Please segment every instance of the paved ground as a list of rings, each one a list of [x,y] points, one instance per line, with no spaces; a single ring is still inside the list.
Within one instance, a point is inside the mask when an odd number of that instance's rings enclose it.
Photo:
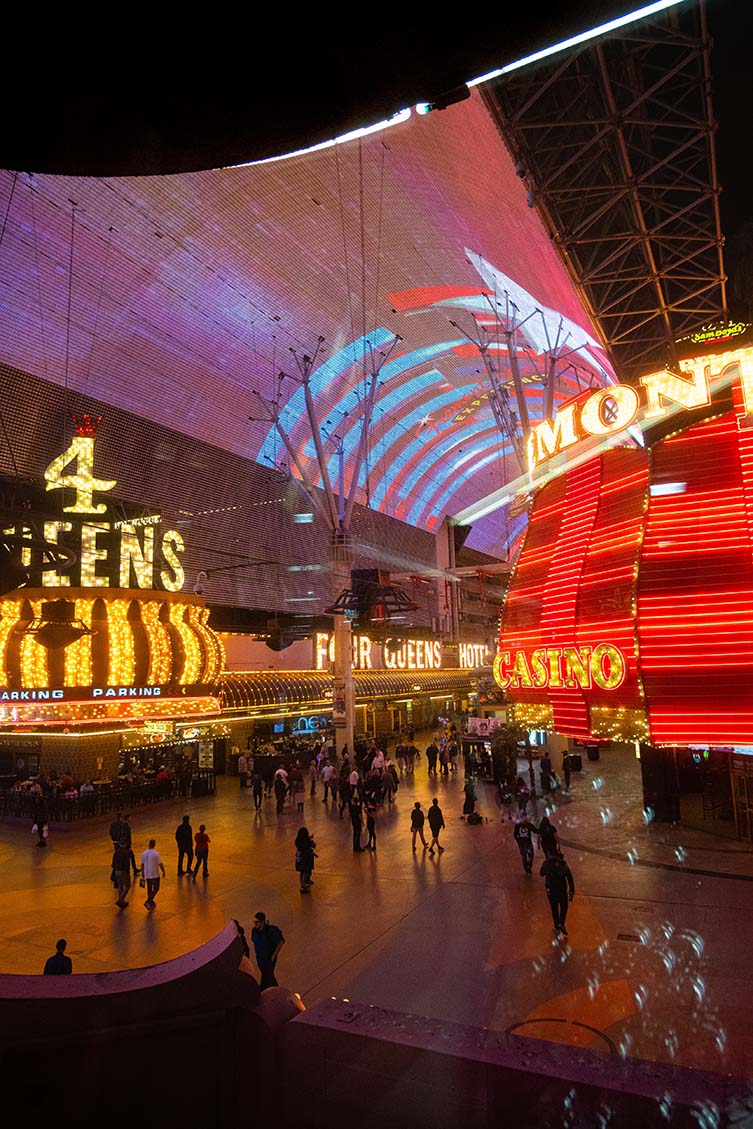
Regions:
[[[629,754],[612,752],[574,776],[572,798],[563,797],[554,817],[575,876],[577,894],[568,919],[569,943],[554,942],[541,877],[524,875],[509,824],[501,824],[490,794],[479,803],[490,822],[471,828],[461,820],[461,776],[428,784],[423,759],[413,780],[402,783],[395,806],[378,814],[378,852],[352,854],[349,823],[318,797],[306,801],[305,822],[315,834],[319,855],[312,894],[301,897],[293,867],[293,839],[301,818],[292,812],[276,817],[271,798],[260,816],[253,815],[250,792],[240,792],[237,780],[220,779],[218,795],[190,805],[194,830],[204,820],[212,839],[208,880],[177,879],[173,833],[184,809],[174,804],[138,810],[131,815],[137,854],[153,834],[169,870],[154,913],[148,915],[137,887],[126,910],[118,912],[108,879],[111,853],[106,820],[79,824],[52,835],[47,851],[36,848],[28,827],[0,823],[0,972],[39,972],[59,936],[67,936],[76,971],[99,971],[158,963],[204,942],[235,916],[249,929],[254,911],[262,909],[283,928],[287,941],[279,966],[280,980],[310,1000],[329,995],[497,1029],[522,1024],[521,1033],[748,1075],[753,1061],[753,1008],[749,952],[753,951],[753,854],[746,846],[694,832],[645,823],[641,812],[638,763]],[[427,804],[437,793],[447,821],[443,856],[411,853],[408,823],[414,797]]]

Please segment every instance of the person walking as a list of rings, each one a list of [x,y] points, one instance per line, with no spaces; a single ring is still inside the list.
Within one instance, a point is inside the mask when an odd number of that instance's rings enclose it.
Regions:
[[[308,893],[312,884],[311,875],[314,867],[315,853],[315,843],[307,828],[303,825],[297,833],[295,841],[296,852],[295,857],[295,869],[299,874],[301,894]]]
[[[552,779],[551,781],[552,767],[551,760],[546,752],[541,758],[539,763],[540,773],[540,785],[543,793],[548,793],[551,789]]]
[[[316,794],[316,789],[318,774],[318,768],[316,759],[314,756],[309,765],[310,796],[312,799]]]
[[[412,850],[416,852],[416,837],[420,837],[424,849],[428,848],[424,833],[424,827],[425,817],[421,807],[421,803],[417,800],[411,813],[411,826]]]
[[[524,869],[527,874],[531,874],[534,857],[534,851],[533,836],[536,831],[535,826],[524,816],[516,821],[513,834],[520,853]]]
[[[122,909],[128,905],[127,897],[130,887],[130,864],[131,852],[123,840],[114,851],[112,859],[112,872],[114,876],[118,894],[115,904]]]
[[[278,986],[275,971],[279,953],[284,943],[284,937],[280,929],[267,921],[265,913],[260,911],[255,914],[252,932],[252,938],[258,967],[261,974],[260,987],[262,991],[270,987]]]
[[[538,831],[538,845],[546,857],[556,854],[560,851],[560,846],[556,827],[551,823],[546,815],[541,821]]]
[[[432,774],[437,775],[437,771],[436,767],[439,750],[435,742],[433,740],[426,749],[428,773],[429,778]]]
[[[184,815],[181,822],[176,829],[175,835],[175,839],[178,849],[177,875],[180,877],[185,873],[190,873],[192,869],[194,853],[193,848],[193,832],[190,823],[190,816]],[[184,856],[186,860],[185,872],[183,862]]]
[[[351,801],[358,799],[358,791],[360,783],[359,772],[356,764],[354,763],[349,776],[348,780],[350,791]]]
[[[452,773],[457,772],[457,760],[459,749],[457,741],[453,734],[448,746],[448,751],[450,763],[450,769]]]
[[[160,872],[162,877],[166,876],[165,868],[160,855],[156,848],[156,843],[155,839],[150,839],[147,849],[141,855],[141,872],[146,884],[147,892],[147,898],[144,904],[147,909],[151,910],[155,909],[155,899],[160,887]]]
[[[474,814],[476,801],[476,793],[474,781],[472,776],[468,775],[465,779],[463,792],[465,797],[463,807],[463,817]]]
[[[47,848],[48,826],[48,820],[49,816],[47,803],[44,795],[38,795],[35,801],[34,808],[34,821],[32,829],[32,833],[37,834],[38,838],[36,847]]]
[[[208,878],[208,859],[210,838],[206,832],[205,824],[201,824],[198,832],[194,835],[195,849],[195,864],[192,876],[195,881],[200,866],[203,866],[202,877]]]
[[[445,848],[439,844],[439,839],[440,831],[445,828],[445,824],[442,811],[438,803],[438,799],[434,797],[428,812],[428,820],[432,835],[431,843],[429,849],[429,854],[434,854],[435,845],[439,852],[443,852]]]
[[[497,801],[502,814],[502,821],[512,820],[512,811],[513,793],[509,784],[506,780],[498,783],[497,794]]]
[[[283,812],[285,801],[287,794],[287,776],[284,777],[276,773],[274,780],[274,791],[276,799],[276,813],[279,814]]]
[[[121,830],[121,841],[124,841],[129,851],[130,859],[132,870],[134,876],[138,875],[139,871],[132,848],[132,829],[130,823],[130,815],[126,812],[122,817],[123,826]]]
[[[301,775],[293,781],[293,791],[292,798],[295,803],[297,814],[302,815],[304,811],[305,799],[305,786],[303,778]]]
[[[349,780],[350,772],[349,762],[345,759],[339,773],[339,790],[340,794],[339,817],[342,818],[345,808],[349,806],[352,796]]]
[[[255,812],[260,811],[262,806],[263,782],[261,774],[256,769],[251,777],[251,786]]]
[[[67,946],[67,940],[61,939],[56,942],[56,951],[54,955],[47,959],[44,968],[43,975],[68,975],[72,974],[72,959],[64,954]]]
[[[447,776],[449,773],[449,748],[446,740],[443,736],[439,749],[439,758],[442,775]]]
[[[239,754],[237,763],[238,769],[238,773],[240,780],[240,789],[244,789],[247,787],[248,769],[248,759],[244,752]]]
[[[360,841],[363,827],[362,806],[358,797],[354,794],[349,805],[351,822],[353,834],[353,852],[359,852],[363,850]]]
[[[530,796],[530,791],[528,787],[525,783],[522,777],[518,776],[516,780],[515,789],[515,794],[519,816],[525,819],[527,811],[527,808]]]
[[[368,838],[366,848],[364,849],[374,851],[377,849],[375,824],[376,806],[372,803],[368,803],[366,811],[367,815],[366,820],[366,826]]]
[[[540,870],[540,874],[545,878],[545,887],[553,918],[553,930],[555,934],[567,936],[568,932],[565,925],[569,902],[573,900],[574,894],[574,882],[572,874],[561,852],[557,852],[546,858]]]
[[[323,798],[322,802],[326,804],[328,799],[332,781],[336,771],[327,759],[321,769],[321,777],[323,785]]]
[[[109,829],[109,835],[112,842],[113,850],[117,849],[125,836],[125,826],[120,812],[117,812],[115,818],[111,823]]]

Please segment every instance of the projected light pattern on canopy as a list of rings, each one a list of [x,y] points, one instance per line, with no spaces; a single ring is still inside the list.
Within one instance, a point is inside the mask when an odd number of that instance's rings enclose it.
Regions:
[[[485,334],[488,359],[511,412],[519,415],[505,330],[513,311],[518,322],[515,339],[530,420],[540,419],[547,350],[560,349],[554,403],[613,377],[578,298],[534,210],[480,94],[437,114],[411,117],[386,131],[268,164],[160,177],[80,178],[0,173],[0,210],[7,219],[0,255],[0,361],[265,465],[297,471],[270,422],[261,418],[253,392],[274,405],[304,472],[318,482],[319,472],[291,349],[313,355],[319,336],[325,339],[310,381],[331,474],[337,478],[341,446],[346,490],[354,470],[368,376],[392,348],[380,376],[358,501],[426,529],[516,477],[516,446],[489,397],[490,374],[476,341]],[[499,552],[498,524],[479,522],[471,537],[475,547]]]

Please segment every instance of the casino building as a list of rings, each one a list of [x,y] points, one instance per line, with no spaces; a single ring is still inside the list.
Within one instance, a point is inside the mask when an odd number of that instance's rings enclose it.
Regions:
[[[645,805],[660,818],[683,821],[728,835],[751,839],[749,756],[753,747],[753,351],[745,336],[683,361],[681,374],[665,371],[644,375],[635,386],[619,385],[581,396],[561,406],[555,419],[540,422],[529,441],[533,489],[527,534],[508,589],[493,673],[516,722],[583,742],[634,742],[643,775]]]

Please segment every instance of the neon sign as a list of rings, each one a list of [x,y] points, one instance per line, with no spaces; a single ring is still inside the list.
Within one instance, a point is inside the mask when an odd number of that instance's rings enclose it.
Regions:
[[[442,647],[440,640],[405,640],[395,649],[379,644],[379,652],[376,656],[373,650],[376,645],[368,636],[354,635],[352,639],[352,665],[354,669],[369,670],[374,668],[376,658],[379,668],[394,670],[442,670]],[[334,661],[334,637],[324,633],[317,633],[314,642],[314,661],[316,670],[328,669]]]
[[[553,419],[546,419],[532,428],[528,441],[529,472],[532,478],[541,464],[556,455],[564,453],[590,437],[601,438],[619,435],[636,423],[645,428],[681,409],[689,410],[707,405],[711,402],[712,385],[719,389],[737,381],[741,387],[743,411],[738,420],[739,428],[753,426],[753,348],[745,348],[717,355],[682,361],[684,372],[679,375],[666,370],[641,377],[638,387],[620,384],[599,388],[584,400],[579,399],[563,405]]]
[[[32,572],[32,586],[39,584],[44,587],[131,588],[177,592],[183,588],[185,576],[180,556],[185,547],[179,531],[161,529],[161,515],[155,514],[111,522],[107,520],[108,503],[95,500],[95,495],[110,492],[118,482],[96,478],[94,473],[95,437],[101,418],[85,413],[79,418],[74,417],[75,434],[69,446],[49,464],[44,473],[47,492],[65,491],[63,508],[64,520],[44,522],[44,539],[53,545],[62,541],[75,551],[77,560],[73,567],[60,574],[51,569],[41,570],[41,556],[30,546],[21,548],[21,564]],[[15,531],[22,537],[30,536],[29,528],[21,526]]]
[[[492,666],[495,680],[503,690],[512,689],[552,688],[559,689],[591,689],[595,686],[604,690],[615,690],[624,682],[628,668],[627,658],[619,648],[607,642],[595,646],[558,646],[537,648],[528,655],[525,650],[499,651]]]
[[[693,344],[712,344],[716,342],[725,341],[741,335],[751,328],[750,323],[736,322],[725,325],[715,324],[704,326],[701,330],[681,339],[678,343],[688,341]]]

